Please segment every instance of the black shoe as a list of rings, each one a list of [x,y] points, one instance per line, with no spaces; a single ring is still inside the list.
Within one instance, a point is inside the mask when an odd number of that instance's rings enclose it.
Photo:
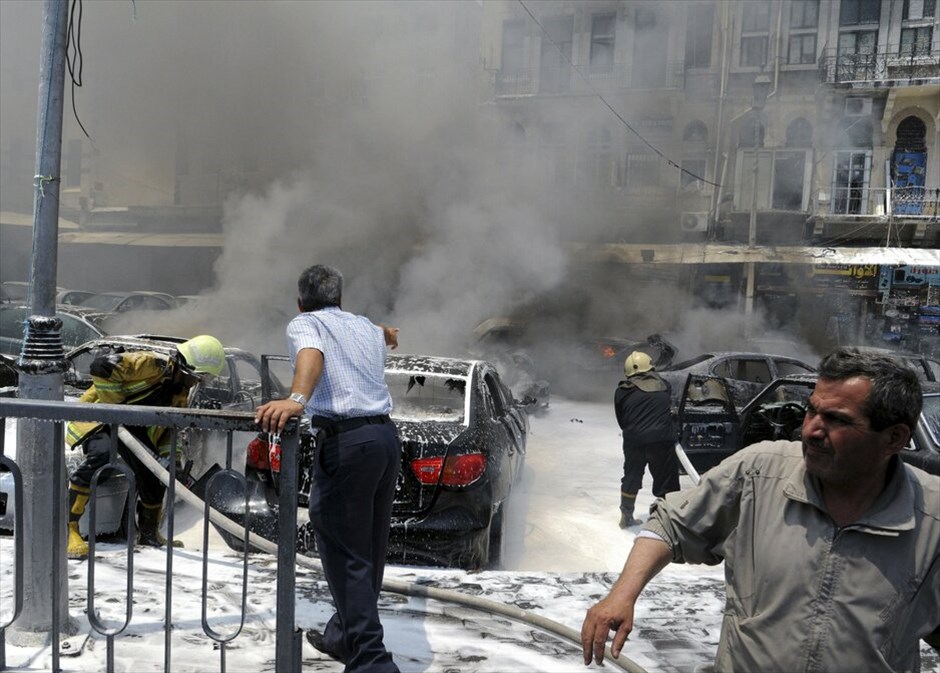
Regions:
[[[310,629],[306,631],[306,639],[314,648],[341,663],[346,663],[347,657],[327,646],[325,640],[324,635],[319,631],[315,629]]]

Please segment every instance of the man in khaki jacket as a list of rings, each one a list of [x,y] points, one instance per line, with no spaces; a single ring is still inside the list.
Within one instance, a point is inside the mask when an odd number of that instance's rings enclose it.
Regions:
[[[940,479],[903,463],[897,455],[908,443],[922,406],[921,388],[914,371],[886,356],[844,347],[823,359],[803,424],[801,442],[762,442],[741,450],[705,474],[699,486],[658,499],[611,593],[588,611],[581,631],[585,664],[602,662],[609,631],[615,631],[611,651],[617,657],[634,625],[634,606],[644,586],[671,561],[710,564],[725,563],[727,601],[716,662],[716,671],[919,671],[919,640],[940,649]]]

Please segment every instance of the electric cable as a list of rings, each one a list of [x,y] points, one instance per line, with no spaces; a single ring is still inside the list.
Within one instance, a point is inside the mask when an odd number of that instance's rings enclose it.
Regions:
[[[90,136],[79,118],[76,107],[75,94],[76,89],[82,86],[83,57],[81,49],[81,29],[83,9],[82,0],[72,0],[67,30],[66,61],[71,81],[71,102],[74,117],[86,137],[90,139]],[[77,22],[75,17],[76,13],[77,6]]]
[[[562,56],[576,73],[585,83],[591,91],[610,111],[621,123],[633,133],[649,148],[657,155],[673,167],[695,179],[716,187],[721,187],[721,184],[706,179],[684,168],[666,155],[642,136],[606,99],[593,85],[590,81],[573,62],[560,46],[555,42],[535,16],[528,8],[523,0],[517,0],[545,37]]]

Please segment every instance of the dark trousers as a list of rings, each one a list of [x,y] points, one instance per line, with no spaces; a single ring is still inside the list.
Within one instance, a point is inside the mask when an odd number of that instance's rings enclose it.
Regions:
[[[400,468],[401,450],[396,428],[391,422],[383,425],[367,425],[327,438],[323,443],[314,469],[309,504],[310,520],[313,527],[325,575],[336,610],[324,632],[325,643],[332,650],[346,657],[346,672],[361,671],[398,673],[398,669],[384,645],[384,633],[379,618],[377,603],[384,573],[393,498]]]
[[[652,492],[655,497],[662,497],[667,493],[679,490],[679,465],[672,441],[637,446],[624,442],[623,447],[624,460],[621,487],[622,495],[635,496],[640,490],[647,463],[653,478]]]
[[[87,489],[96,470],[110,462],[111,428],[103,427],[102,429],[84,441],[82,445],[85,455],[84,460],[70,476],[70,482]],[[162,504],[166,486],[118,439],[117,448],[118,454],[132,470],[135,476],[139,500],[146,505],[153,506]],[[128,430],[153,452],[152,446],[146,436],[146,430],[142,428],[128,428]],[[104,482],[110,475],[110,470],[106,470],[99,478],[99,484]]]

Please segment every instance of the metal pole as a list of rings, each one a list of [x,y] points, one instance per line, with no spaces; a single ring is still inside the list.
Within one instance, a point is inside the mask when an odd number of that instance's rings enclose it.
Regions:
[[[759,158],[758,150],[760,142],[760,110],[754,109],[754,137],[752,171],[752,187],[748,237],[748,246],[752,248],[756,246],[757,236],[757,189]],[[747,262],[747,277],[745,311],[745,334],[748,338],[753,335],[753,324],[752,326],[755,286],[756,266],[754,262]]]
[[[61,339],[61,322],[55,315],[56,267],[59,207],[62,119],[67,42],[68,0],[44,0],[38,103],[33,242],[31,265],[30,315],[22,352],[18,364],[20,370],[18,395],[23,398],[43,400],[62,400],[65,362]],[[17,425],[17,461],[23,473],[24,508],[24,565],[28,579],[24,588],[24,609],[10,630],[10,640],[16,644],[53,643],[53,667],[57,669],[58,635],[60,631],[74,633],[78,623],[68,617],[67,565],[65,550],[65,467],[61,433],[52,422],[20,419]]]
[[[288,673],[301,670],[301,647],[300,632],[295,626],[296,539],[297,533],[297,492],[299,461],[298,455],[299,435],[296,425],[281,435],[286,439],[282,444],[281,470],[279,480],[278,542],[277,559],[276,629],[275,668],[276,673]]]

